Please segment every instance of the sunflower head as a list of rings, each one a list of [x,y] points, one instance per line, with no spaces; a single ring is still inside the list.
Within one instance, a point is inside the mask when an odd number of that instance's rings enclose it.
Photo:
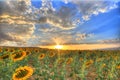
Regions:
[[[1,60],[6,59],[10,58],[9,57],[9,54],[4,54],[0,56],[0,58]]]
[[[44,59],[45,55],[45,53],[44,55],[43,53],[39,55],[39,59]]]
[[[95,61],[99,62],[103,60],[102,58],[99,58]]]
[[[16,51],[14,49],[10,49],[10,50],[8,51],[12,53]]]
[[[13,53],[12,56],[12,60],[14,61],[18,61],[23,59],[24,57],[25,59],[26,53],[27,52],[23,51],[21,52]]]
[[[70,64],[73,60],[73,58],[68,58],[66,62],[66,64]]]
[[[102,65],[102,68],[106,67],[106,64],[104,62]]]
[[[57,61],[58,64],[61,64],[65,61],[64,58],[59,58]]]
[[[86,66],[89,67],[92,63],[93,65],[93,60],[90,60],[86,62]]]
[[[55,53],[49,53],[49,57],[54,57],[55,55]]]
[[[27,51],[29,49],[27,48],[19,48],[20,51]]]
[[[13,80],[25,80],[29,78],[31,75],[32,77],[33,72],[33,68],[26,66],[22,67],[18,67],[20,68],[16,69],[14,74],[13,75]]]
[[[34,52],[36,53],[39,53],[39,50],[37,49],[36,48]]]
[[[120,63],[118,64],[117,64],[116,68],[119,69],[120,69]]]
[[[18,50],[23,51],[23,48],[18,48]]]
[[[9,48],[5,48],[5,52],[9,52],[10,49]]]
[[[118,56],[114,56],[113,58],[114,60],[118,60],[120,58]]]
[[[30,51],[26,51],[26,55],[30,55],[32,53]]]
[[[80,58],[79,61],[83,61],[83,58]]]

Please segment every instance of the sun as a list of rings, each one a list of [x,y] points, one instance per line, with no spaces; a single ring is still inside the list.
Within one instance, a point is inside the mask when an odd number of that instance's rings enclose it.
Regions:
[[[57,45],[56,44],[55,49],[62,49],[64,47],[61,45]]]

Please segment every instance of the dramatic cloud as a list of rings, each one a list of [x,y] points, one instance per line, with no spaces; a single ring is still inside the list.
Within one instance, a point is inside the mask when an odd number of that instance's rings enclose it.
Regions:
[[[72,29],[76,27],[75,24],[72,23],[71,19],[73,16],[74,14],[75,16],[75,11],[66,6],[62,6],[58,12],[51,11],[51,13],[46,13],[46,15],[42,17],[40,17],[39,22],[42,23],[40,22],[45,23],[47,23],[55,27],[56,27],[67,30]],[[50,8],[49,10],[51,10]]]
[[[55,27],[58,27],[62,29],[66,29],[66,30],[75,28],[75,24],[74,24],[70,21],[72,17],[72,15],[75,15],[75,10],[70,8],[66,6],[62,6],[58,12],[55,12],[52,6],[52,3],[48,1],[43,1],[42,3],[42,7],[39,9],[38,9],[33,6],[31,6],[31,4],[29,0],[24,1],[26,0],[11,1],[13,0],[9,1],[1,1],[0,5],[1,7],[0,12],[2,13],[0,13],[2,16],[1,24],[3,22],[9,22],[10,24],[14,23],[13,24],[16,22],[14,18],[13,20],[13,17],[16,17],[17,19],[16,19],[18,24],[21,23],[35,23],[46,24],[46,23],[51,25]],[[18,19],[17,17],[20,16],[21,16],[21,18],[23,17],[25,19],[20,20],[22,19]],[[4,18],[6,16],[1,14],[7,14],[8,17]],[[45,6],[46,5],[48,6]]]
[[[66,5],[60,5],[59,8],[55,9],[52,3],[52,0],[46,1],[48,0],[41,0],[40,8],[33,6],[31,0],[3,0],[1,1],[0,2],[0,45],[16,45],[14,46],[21,45],[28,45],[29,41],[31,40],[38,40],[35,42],[39,41],[39,43],[32,43],[31,41],[31,44],[54,43],[67,43],[74,42],[75,39],[77,41],[84,40],[93,36],[93,34],[79,33],[81,34],[72,34],[72,30],[76,29],[76,28],[81,25],[78,25],[84,23],[85,21],[90,20],[92,15],[98,15],[98,14],[107,12],[117,7],[116,4],[116,2],[112,1],[91,1],[85,0],[87,1],[71,0],[65,0],[64,3],[66,3]],[[68,2],[69,3],[74,6],[67,5]],[[43,37],[39,39],[37,39],[39,37]],[[36,25],[40,25],[41,26],[36,26]],[[78,14],[79,16],[79,17],[77,16]],[[36,34],[35,36],[34,33]],[[38,36],[36,37],[37,34]]]
[[[0,1],[0,45],[6,46],[10,46],[25,45],[30,38],[32,38],[35,28],[34,24],[33,23],[35,22],[32,22],[27,19],[26,18],[24,15],[29,9],[29,7],[31,4],[30,0],[19,0],[15,1],[9,0],[5,0],[7,1]]]
[[[0,43],[2,44],[7,42],[5,41],[17,42],[26,43],[28,39],[29,40],[31,38],[33,33],[34,33],[34,29],[35,29],[34,25],[17,25],[13,24],[15,25],[9,24],[0,24]]]
[[[112,9],[117,8],[117,4],[116,6],[117,1],[114,1],[110,0],[112,1],[102,0],[96,0],[98,1],[94,0],[83,0],[85,1],[81,0],[64,0],[66,1],[63,0],[63,1],[68,3],[71,2],[77,5],[78,11],[79,9],[80,14],[82,14],[82,19],[86,21],[87,20],[89,20],[92,15],[98,15],[100,13],[104,13],[110,11]]]
[[[15,0],[17,1],[10,0],[6,0],[4,1],[0,1],[0,14],[4,14],[17,15],[21,15],[28,10],[30,9],[28,9],[30,5],[31,5],[30,0]]]
[[[42,15],[44,16],[39,18],[39,22],[46,23],[47,23],[55,27],[58,27],[64,30],[68,30],[76,28],[76,25],[79,24],[80,24],[88,20],[89,20],[92,15],[98,15],[98,14],[107,12],[111,10],[112,9],[117,8],[116,1],[103,1],[105,0],[96,1],[90,0],[92,1],[86,0],[85,1],[79,0],[81,1],[77,0],[78,1],[72,0],[66,0],[62,2],[65,2],[67,5],[67,3],[71,3],[76,5],[76,8],[73,8],[65,6],[61,6],[59,10],[55,10],[53,7],[51,2],[50,1],[46,1],[42,0],[42,5],[43,5],[40,9],[41,14],[44,14]],[[76,11],[79,11],[79,14],[81,14],[81,18],[77,19],[79,18],[73,19],[73,15],[74,17],[78,12]],[[46,5],[48,6],[45,6]]]

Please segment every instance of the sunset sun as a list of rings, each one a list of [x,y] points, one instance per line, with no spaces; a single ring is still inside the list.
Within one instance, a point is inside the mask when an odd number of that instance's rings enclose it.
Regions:
[[[64,47],[61,45],[55,45],[55,49],[62,49]]]

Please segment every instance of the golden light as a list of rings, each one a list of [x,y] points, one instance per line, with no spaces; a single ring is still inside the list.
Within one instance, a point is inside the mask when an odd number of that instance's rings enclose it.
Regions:
[[[55,49],[62,49],[64,47],[61,45],[57,45],[56,44]]]

